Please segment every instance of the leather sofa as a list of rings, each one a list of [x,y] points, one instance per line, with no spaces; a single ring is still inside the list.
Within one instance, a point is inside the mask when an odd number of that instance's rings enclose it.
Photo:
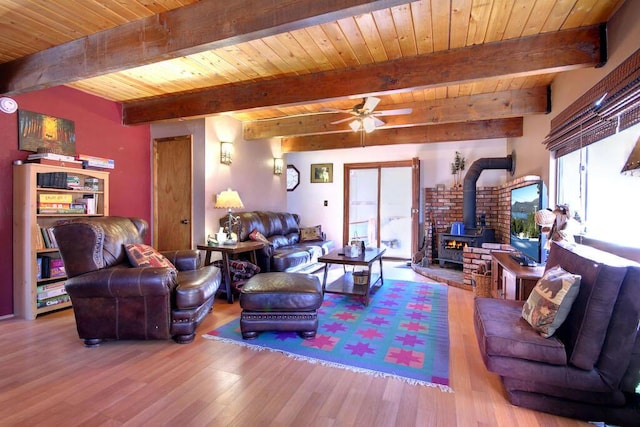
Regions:
[[[62,222],[53,229],[68,277],[65,287],[71,299],[79,336],[87,346],[96,346],[106,339],[173,339],[179,343],[189,343],[194,339],[197,326],[212,309],[215,293],[221,281],[220,269],[213,266],[202,267],[199,252],[195,250],[160,252],[176,267],[133,267],[125,250],[126,244],[141,244],[148,229],[148,223],[141,219],[110,216],[111,217],[82,218]]]
[[[521,317],[524,302],[486,298],[476,298],[474,312],[475,331],[481,354],[488,370],[500,375],[510,401],[515,405],[577,419],[610,423],[622,426],[640,426],[640,266],[633,262],[596,249],[580,245],[572,246],[563,245],[553,242],[545,270],[558,265],[568,272],[581,275],[579,291],[566,319],[552,336],[544,338]]]
[[[235,213],[237,220],[233,227],[233,231],[237,233],[239,241],[252,240],[252,232],[259,231],[268,241],[264,248],[257,251],[257,261],[261,272],[296,272],[311,264],[315,263],[318,257],[328,253],[333,247],[333,242],[325,239],[324,233],[312,240],[301,241],[300,217],[296,214],[283,212],[257,211]],[[220,225],[225,228],[228,223],[228,216],[220,218]]]

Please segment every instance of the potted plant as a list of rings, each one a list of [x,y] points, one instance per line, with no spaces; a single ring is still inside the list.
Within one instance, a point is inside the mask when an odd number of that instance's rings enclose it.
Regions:
[[[462,188],[462,172],[465,168],[465,164],[466,160],[460,153],[461,152],[456,151],[455,154],[454,161],[451,165],[451,172],[454,177],[454,183],[453,188],[458,189]]]

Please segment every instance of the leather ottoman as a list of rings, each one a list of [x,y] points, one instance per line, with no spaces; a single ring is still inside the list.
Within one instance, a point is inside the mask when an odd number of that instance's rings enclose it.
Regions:
[[[243,339],[254,339],[260,331],[297,331],[302,338],[309,339],[315,337],[318,325],[317,311],[323,300],[322,288],[318,277],[310,274],[277,272],[259,274],[251,277],[241,289],[239,301],[242,309],[240,323]]]

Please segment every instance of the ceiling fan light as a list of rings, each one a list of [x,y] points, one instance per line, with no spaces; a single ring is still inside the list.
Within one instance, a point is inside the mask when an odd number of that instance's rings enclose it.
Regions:
[[[361,125],[361,123],[359,119],[355,120],[353,120],[353,121],[349,123],[349,125],[354,132],[356,132],[360,129]]]
[[[369,133],[376,129],[375,128],[375,122],[373,118],[369,116],[370,117],[365,117],[363,120],[363,125],[365,132]]]

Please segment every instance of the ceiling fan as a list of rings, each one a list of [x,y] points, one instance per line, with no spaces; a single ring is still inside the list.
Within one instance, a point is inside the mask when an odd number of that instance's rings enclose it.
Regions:
[[[356,117],[350,117],[332,122],[330,124],[339,124],[351,120],[350,126],[354,131],[363,130],[368,133],[373,131],[376,127],[386,124],[383,120],[379,119],[378,116],[385,116],[409,114],[412,112],[412,108],[388,110],[374,111],[381,99],[370,96],[363,99],[361,103],[354,105],[350,110],[343,110],[325,107],[321,110],[328,112],[346,113]]]

